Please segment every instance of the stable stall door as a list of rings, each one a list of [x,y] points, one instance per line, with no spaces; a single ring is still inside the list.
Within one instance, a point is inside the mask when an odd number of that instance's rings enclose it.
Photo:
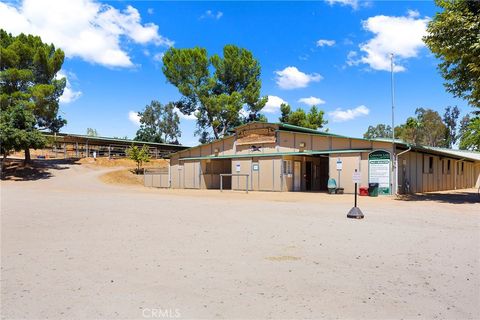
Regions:
[[[300,191],[301,189],[301,162],[299,161],[294,161],[294,191]]]

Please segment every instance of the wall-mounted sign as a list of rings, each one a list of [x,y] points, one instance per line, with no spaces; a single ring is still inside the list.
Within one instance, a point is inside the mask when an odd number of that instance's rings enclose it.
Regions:
[[[368,177],[369,183],[379,183],[379,194],[390,194],[390,177],[391,157],[389,152],[384,150],[377,150],[370,153],[368,159],[368,164],[369,172]]]
[[[341,159],[337,159],[336,163],[336,167],[337,171],[341,171],[343,167],[343,163]]]
[[[267,143],[276,143],[275,127],[270,125],[266,125],[262,124],[257,127],[249,127],[241,128],[237,129],[236,134],[236,145],[249,145]]]
[[[259,171],[259,164],[257,163],[253,163],[252,166],[252,171]]]
[[[236,163],[236,167],[235,168],[236,172],[240,172],[241,171],[241,167],[240,163]]]

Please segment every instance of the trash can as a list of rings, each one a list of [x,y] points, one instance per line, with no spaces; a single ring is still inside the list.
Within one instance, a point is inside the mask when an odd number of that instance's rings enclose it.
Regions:
[[[359,195],[362,196],[368,196],[368,187],[363,186],[359,188]]]
[[[369,183],[368,192],[369,196],[372,197],[377,197],[378,195],[379,183]]]

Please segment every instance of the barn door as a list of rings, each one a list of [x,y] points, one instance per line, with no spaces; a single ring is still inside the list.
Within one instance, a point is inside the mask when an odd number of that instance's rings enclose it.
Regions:
[[[301,162],[299,161],[294,161],[294,191],[300,191],[301,189]]]

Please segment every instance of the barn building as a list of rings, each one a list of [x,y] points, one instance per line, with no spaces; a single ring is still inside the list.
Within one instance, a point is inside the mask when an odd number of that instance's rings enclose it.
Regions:
[[[176,144],[149,142],[125,139],[117,138],[94,136],[65,133],[58,133],[54,134],[48,133],[43,134],[47,138],[48,144],[47,148],[34,153],[50,158],[78,158],[91,157],[95,156],[100,157],[119,158],[126,157],[126,150],[133,145],[140,147],[147,146],[151,158],[162,158],[167,157],[172,153],[189,148],[188,147]]]
[[[391,140],[372,140],[348,137],[287,124],[253,122],[235,128],[230,136],[202,145],[177,152],[171,155],[168,176],[158,177],[153,176],[145,177],[146,186],[198,189],[219,189],[221,184],[223,189],[242,190],[246,189],[260,191],[326,191],[329,178],[334,178],[338,187],[343,188],[346,193],[354,192],[353,172],[357,171],[360,176],[360,186],[368,186],[369,182],[378,183],[381,194],[391,194],[397,189],[399,193],[411,193],[470,188],[480,184],[480,153],[430,147],[412,146],[397,140],[393,145]],[[391,153],[398,155],[398,165],[395,170]]]

